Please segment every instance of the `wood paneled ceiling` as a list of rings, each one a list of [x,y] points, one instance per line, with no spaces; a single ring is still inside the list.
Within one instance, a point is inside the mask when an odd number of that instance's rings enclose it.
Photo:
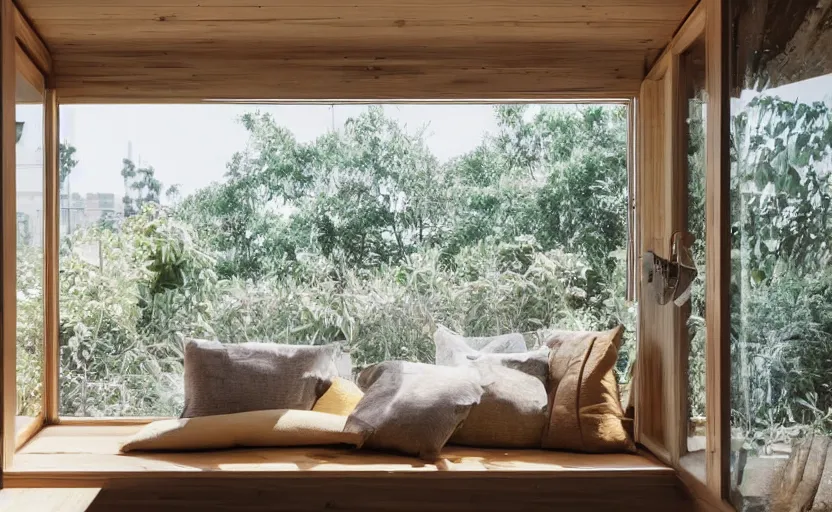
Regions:
[[[155,0],[17,0],[18,5],[39,32],[52,52],[62,101],[195,101],[205,99],[483,99],[487,98],[624,97],[635,94],[647,64],[659,55],[696,0]]]

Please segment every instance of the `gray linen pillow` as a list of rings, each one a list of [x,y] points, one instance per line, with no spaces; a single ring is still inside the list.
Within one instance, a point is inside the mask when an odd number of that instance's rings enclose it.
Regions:
[[[434,334],[435,352],[435,361],[437,365],[456,366],[463,364],[468,356],[474,356],[484,353],[521,353],[527,350],[523,336],[519,333],[514,333],[491,337],[464,337],[439,324]]]
[[[478,384],[479,377],[473,367],[452,368],[424,364],[389,361],[369,367],[359,374],[358,384],[366,393],[347,420],[344,432],[361,434],[362,442],[358,445],[374,449],[397,451],[409,455],[415,455],[427,461],[435,461],[450,437],[467,416],[471,408],[480,401],[484,389]]]
[[[474,446],[510,448],[531,448],[540,446],[548,417],[549,348],[545,346],[533,351],[526,351],[522,336],[518,335],[520,343],[511,343],[512,335],[493,338],[491,343],[482,345],[492,352],[474,350],[466,339],[442,326],[438,326],[434,338],[438,362],[453,366],[473,366],[478,372],[484,392],[481,402],[472,408],[467,419],[451,439],[452,443]]]
[[[317,400],[328,388],[338,373],[335,362],[339,349],[337,345],[316,346],[289,345],[261,343],[222,344],[216,341],[188,339],[185,344],[184,367],[184,379],[185,397],[182,418],[187,418],[262,410],[285,409],[311,410]]]
[[[510,368],[478,360],[469,364],[479,372],[480,383],[484,390],[480,403],[472,407],[467,418],[450,439],[451,443],[471,446],[509,448],[540,448],[543,434],[549,419],[547,390],[538,377]]]

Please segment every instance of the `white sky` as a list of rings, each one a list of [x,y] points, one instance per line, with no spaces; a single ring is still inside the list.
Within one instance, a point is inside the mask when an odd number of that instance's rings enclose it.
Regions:
[[[184,196],[214,181],[221,181],[232,154],[245,148],[247,137],[245,130],[237,120],[240,115],[257,110],[271,113],[278,124],[287,127],[299,141],[311,141],[335,127],[340,130],[347,118],[357,116],[368,107],[364,105],[337,105],[333,108],[328,105],[198,105],[69,105],[60,107],[61,141],[70,141],[77,149],[76,158],[79,162],[70,179],[71,193],[107,192],[123,195],[122,159],[128,156],[128,142],[132,143],[133,161],[155,167],[157,177],[166,187],[178,183]],[[401,122],[411,134],[425,128],[426,143],[441,161],[463,154],[475,148],[486,133],[497,128],[492,106],[486,105],[422,105],[385,105],[385,113]]]
[[[365,105],[272,105],[199,104],[195,105],[65,105],[61,107],[60,140],[71,142],[77,149],[76,158],[79,162],[70,179],[72,193],[107,192],[123,195],[123,181],[120,175],[122,159],[128,156],[128,143],[132,143],[134,161],[154,166],[157,177],[166,187],[178,183],[184,196],[223,177],[227,163],[234,152],[244,149],[248,136],[237,119],[244,113],[258,110],[272,114],[277,123],[290,129],[301,142],[310,141],[334,128],[340,129],[347,118],[356,116],[366,109]],[[404,104],[387,104],[385,113],[401,122],[411,134],[425,128],[425,139],[432,152],[442,161],[474,149],[487,133],[495,131],[497,125],[492,105]],[[19,105],[18,120],[26,121],[23,138],[18,146],[18,164],[36,169],[42,165],[42,139],[39,135],[42,124],[42,107],[38,105]],[[778,96],[790,100],[832,102],[832,74],[768,90],[761,94]],[[42,180],[38,174],[19,169],[18,190],[42,190]],[[740,107],[759,93],[744,90],[741,98],[733,100],[734,109]]]

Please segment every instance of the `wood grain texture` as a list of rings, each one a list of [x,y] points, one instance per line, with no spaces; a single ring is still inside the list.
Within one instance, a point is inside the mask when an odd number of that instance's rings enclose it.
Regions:
[[[0,328],[0,392],[2,396],[2,414],[0,456],[3,470],[10,466],[13,458],[15,446],[16,383],[15,373],[16,357],[16,235],[16,193],[15,144],[16,138],[15,115],[15,92],[16,88],[14,8],[10,0],[0,0],[0,231],[3,235],[0,244]]]
[[[655,55],[665,46],[696,0],[524,0],[519,3],[506,0],[402,0],[310,1],[248,0],[233,3],[226,0],[157,0],[141,4],[128,0],[22,0],[20,5],[52,50],[61,102],[187,102],[215,99],[335,100],[340,99],[457,99],[628,98],[637,93],[647,55]]]
[[[41,72],[20,45],[18,41],[15,45],[15,66],[16,74],[23,78],[27,82],[33,86],[37,91],[42,93],[45,88],[45,80]]]
[[[140,426],[83,427],[49,426],[17,454],[14,467],[4,475],[4,487],[45,487],[47,494],[61,487],[88,487],[95,496],[87,511],[153,511],[370,510],[445,510],[462,511],[545,510],[633,510],[690,510],[693,502],[671,469],[647,455],[592,455],[532,450],[485,450],[448,446],[438,464],[427,464],[414,458],[366,451],[323,447],[237,450],[196,453],[145,454],[138,456],[116,455],[117,444]]]
[[[45,44],[39,35],[33,28],[21,11],[15,4],[14,8],[15,32],[15,36],[18,42],[36,65],[44,75],[49,75],[52,70],[52,61],[51,56]]]
[[[729,498],[730,399],[730,217],[729,116],[728,61],[727,57],[728,31],[725,0],[704,0],[707,14],[706,33],[706,88],[708,95],[706,137],[706,266],[706,297],[707,311],[706,336],[706,409],[708,441],[706,463],[707,486],[715,496],[725,500]]]
[[[674,464],[679,454],[677,428],[678,361],[674,346],[675,330],[673,305],[660,306],[651,290],[642,281],[639,302],[638,389],[636,407],[639,429],[638,440],[667,463]],[[662,257],[668,258],[673,218],[671,197],[673,193],[672,187],[673,147],[671,103],[674,81],[668,72],[654,79],[646,79],[642,85],[639,101],[640,136],[639,147],[640,166],[639,170],[641,247],[639,253],[640,258],[649,250]]]
[[[494,477],[523,479],[533,477],[559,478],[566,474],[575,473],[594,478],[604,478],[616,475],[650,475],[658,477],[674,476],[673,470],[649,456],[622,454],[594,455],[535,450],[494,450],[448,447],[443,452],[443,460],[436,464],[428,464],[414,458],[376,452],[324,447],[265,449],[247,449],[207,452],[177,453],[150,453],[134,455],[119,455],[118,446],[142,426],[48,426],[17,453],[13,467],[4,474],[4,485],[11,487],[60,486],[98,487],[122,480],[143,480],[162,477],[219,478],[262,477],[266,474],[295,479],[320,478],[324,475],[363,478],[372,478],[404,474],[419,474],[422,479],[433,475],[445,479],[455,479],[465,475],[486,473]]]
[[[44,286],[44,364],[43,385],[45,424],[51,424],[57,421],[59,410],[59,368],[60,364],[58,340],[59,320],[59,263],[58,259],[60,214],[59,205],[60,184],[59,179],[59,111],[56,89],[47,89],[45,93],[44,110],[44,125],[45,129],[44,148],[45,177],[44,182],[44,268],[43,274]]]
[[[809,434],[797,444],[793,446],[791,455],[783,470],[782,474],[772,490],[771,503],[772,512],[808,511],[813,509],[815,497],[821,484],[830,444],[830,437]],[[827,508],[821,504],[820,509]]]
[[[674,232],[687,230],[687,148],[686,143],[687,99],[684,93],[684,77],[679,55],[673,53],[669,58],[669,64],[665,81],[667,89],[664,110],[668,132],[665,139],[666,149],[665,207],[669,225],[668,244]],[[671,303],[662,307],[653,303],[660,308],[668,323],[662,349],[669,360],[668,374],[670,378],[665,419],[667,427],[667,445],[674,467],[679,467],[680,458],[686,452],[687,442],[687,410],[686,392],[688,384],[687,373],[687,352],[682,348],[687,340],[687,325],[683,309]]]
[[[634,49],[663,48],[695,2],[691,0],[525,0],[521,2],[456,0],[358,0],[351,2],[324,0],[293,1],[271,0],[228,1],[166,0],[138,3],[128,0],[23,0],[19,3],[45,39],[57,49],[63,46],[93,43],[121,46],[142,41],[182,44],[211,40],[221,43],[231,40],[264,45],[289,43],[311,37],[319,44],[336,41],[342,43],[352,40],[388,42],[424,38],[472,42],[483,39],[515,41],[571,41],[613,42]]]
[[[705,483],[696,476],[681,468],[677,473],[680,480],[686,491],[693,501],[693,508],[698,512],[735,512],[736,509],[727,501],[716,497],[710,490]]]
[[[459,512],[551,511],[671,511],[686,512],[693,505],[673,476],[669,478],[629,474],[600,479],[577,474],[554,479],[532,474],[524,478],[505,478],[469,473],[458,478],[425,478],[416,474],[404,475],[398,478],[360,478],[329,476],[314,479],[296,480],[278,478],[213,481],[207,486],[205,481],[185,479],[138,482],[118,482],[102,490],[89,508],[88,512],[116,511],[133,512],[152,510],[156,512],[281,511],[390,511],[413,512],[436,511]]]
[[[208,99],[257,100],[464,99],[538,99],[562,97],[587,98],[627,98],[641,81],[640,54],[620,51],[605,52],[576,49],[574,45],[554,43],[502,44],[485,43],[447,47],[426,42],[407,46],[341,45],[336,49],[311,45],[273,49],[248,47],[230,51],[219,50],[206,46],[184,52],[171,52],[154,49],[138,49],[127,52],[102,50],[94,54],[75,50],[56,53],[56,87],[60,90],[62,102],[190,102]]]
[[[0,493],[0,512],[86,512],[98,494],[99,489],[2,489]]]

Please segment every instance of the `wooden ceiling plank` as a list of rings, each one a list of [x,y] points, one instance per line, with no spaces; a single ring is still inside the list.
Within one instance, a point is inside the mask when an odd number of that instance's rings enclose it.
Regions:
[[[179,6],[123,6],[111,7],[75,5],[58,7],[35,5],[27,9],[28,15],[42,22],[56,23],[70,21],[121,20],[154,20],[163,17],[187,21],[216,20],[252,20],[265,19],[288,20],[327,19],[378,20],[427,19],[487,21],[511,20],[516,21],[619,22],[659,22],[678,21],[680,9],[672,4],[631,6],[622,3],[608,6],[565,7],[549,4],[524,8],[505,3],[472,10],[470,5],[452,3],[439,6],[427,4],[403,4],[385,9],[375,5],[353,4],[336,7],[312,3],[311,5],[287,5],[271,6],[267,5],[243,6],[237,5],[207,6],[203,4]]]
[[[245,99],[501,99],[618,98],[634,96],[642,78],[644,58],[662,49],[696,0],[353,0],[347,3],[334,0],[151,0],[142,4],[129,0],[18,0],[52,50],[62,102],[199,101],[210,98]]]

